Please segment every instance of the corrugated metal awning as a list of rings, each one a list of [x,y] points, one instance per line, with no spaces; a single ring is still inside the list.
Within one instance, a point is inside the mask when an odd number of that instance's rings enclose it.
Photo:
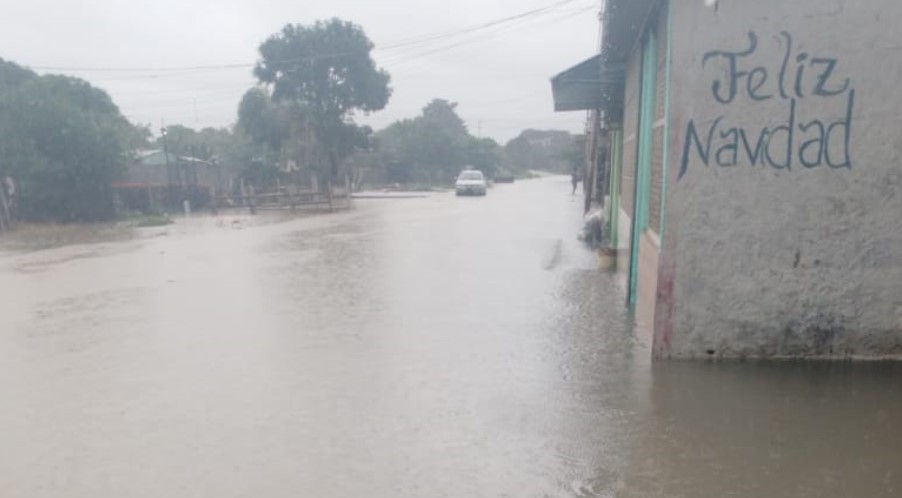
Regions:
[[[578,64],[555,76],[551,79],[555,111],[594,110],[600,110],[609,115],[621,115],[623,106],[623,91],[625,80],[625,65],[619,62],[613,64],[605,62],[605,53],[601,53]]]
[[[616,61],[625,62],[634,48],[642,32],[645,22],[651,18],[651,13],[659,4],[661,0],[608,0],[605,5],[605,10],[603,14],[602,49],[606,61],[612,62]]]
[[[551,80],[555,111],[569,111],[598,109],[601,103],[600,64],[601,55],[599,54],[584,61],[570,68],[555,76]]]
[[[552,87],[555,111],[592,110],[601,110],[607,122],[613,124],[621,122],[623,114],[626,71],[626,62],[640,35],[643,25],[658,4],[658,0],[608,0],[603,17],[603,37],[602,48],[599,54],[576,65],[552,78]]]

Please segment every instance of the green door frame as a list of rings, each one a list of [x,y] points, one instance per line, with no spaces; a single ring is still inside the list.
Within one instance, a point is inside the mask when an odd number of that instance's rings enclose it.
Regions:
[[[634,191],[634,203],[630,247],[631,251],[627,305],[635,305],[637,298],[639,260],[639,246],[642,234],[648,225],[650,186],[650,171],[653,142],[653,120],[656,89],[657,57],[657,44],[654,31],[649,29],[642,46],[641,90],[640,96],[636,169]]]
[[[609,200],[611,208],[609,214],[610,218],[609,223],[610,243],[612,248],[616,250],[619,248],[619,223],[620,201],[621,173],[622,166],[621,161],[622,137],[623,133],[622,129],[613,129],[610,133],[610,137],[611,149],[610,153],[609,194]]]
[[[664,104],[664,132],[662,150],[662,182],[661,191],[659,236],[663,248],[664,240],[666,215],[666,198],[669,161],[670,123],[670,108],[671,88],[672,66],[672,19],[673,7],[672,3],[668,1],[667,8],[666,44],[664,58],[665,56],[665,81]]]

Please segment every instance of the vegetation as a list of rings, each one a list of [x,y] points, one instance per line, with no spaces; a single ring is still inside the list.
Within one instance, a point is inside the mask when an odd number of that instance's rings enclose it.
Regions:
[[[529,129],[522,132],[515,138],[506,143],[504,149],[505,163],[508,169],[519,174],[524,174],[530,171],[537,170],[561,173],[569,173],[574,167],[582,168],[584,154],[582,148],[581,136],[558,130],[539,130]]]
[[[473,137],[468,131],[464,122],[456,113],[457,104],[441,99],[435,99],[425,106],[420,116],[399,121],[376,133],[376,142],[387,181],[393,183],[417,183],[438,184],[450,182],[464,166],[469,165],[480,169],[489,176],[494,176],[502,161],[501,148],[493,139]]]
[[[9,175],[16,183],[18,217],[26,220],[93,221],[114,217],[113,183],[140,149],[164,149],[173,154],[214,162],[251,185],[268,188],[279,180],[296,181],[300,172],[312,173],[329,192],[343,167],[358,188],[362,182],[425,186],[447,184],[466,166],[478,168],[489,176],[527,176],[531,170],[568,172],[583,159],[578,137],[563,131],[527,130],[503,146],[490,138],[472,136],[453,102],[437,98],[425,105],[418,116],[396,122],[377,132],[354,123],[355,114],[383,110],[391,95],[389,74],[376,67],[371,55],[374,46],[358,25],[336,19],[305,25],[288,25],[259,45],[261,58],[253,71],[260,84],[246,91],[238,106],[235,126],[195,130],[175,123],[154,138],[151,127],[129,124],[107,93],[78,78],[40,74],[0,58],[0,180]],[[163,218],[138,223],[164,223]]]
[[[286,142],[291,142],[287,153],[310,160],[323,177],[329,193],[341,163],[357,149],[366,145],[370,129],[358,127],[353,120],[354,112],[371,112],[383,109],[390,98],[389,76],[385,71],[377,68],[371,56],[373,45],[360,26],[337,19],[319,21],[312,25],[288,25],[265,41],[259,48],[262,59],[255,68],[254,72],[260,83],[273,86],[271,96],[254,89],[244,97],[240,110],[242,127],[255,141],[285,150]]]
[[[113,214],[112,180],[125,166],[128,152],[146,141],[148,137],[146,128],[135,127],[126,120],[106,93],[77,78],[55,75],[41,76],[16,64],[0,59],[0,177],[11,176],[18,184],[19,217],[26,219],[69,221],[87,221],[109,219]]]

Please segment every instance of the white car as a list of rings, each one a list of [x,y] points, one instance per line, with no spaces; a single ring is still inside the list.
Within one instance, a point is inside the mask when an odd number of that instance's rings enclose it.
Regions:
[[[455,187],[457,195],[478,195],[482,196],[486,195],[487,189],[487,182],[482,172],[478,170],[465,170],[461,172],[456,181]]]

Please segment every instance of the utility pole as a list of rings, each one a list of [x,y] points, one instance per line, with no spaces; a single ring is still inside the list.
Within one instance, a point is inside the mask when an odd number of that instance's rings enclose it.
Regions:
[[[172,205],[174,196],[172,172],[168,155],[167,142],[166,138],[167,134],[166,130],[161,121],[161,142],[163,149],[167,175],[167,180],[169,195],[168,204]]]

